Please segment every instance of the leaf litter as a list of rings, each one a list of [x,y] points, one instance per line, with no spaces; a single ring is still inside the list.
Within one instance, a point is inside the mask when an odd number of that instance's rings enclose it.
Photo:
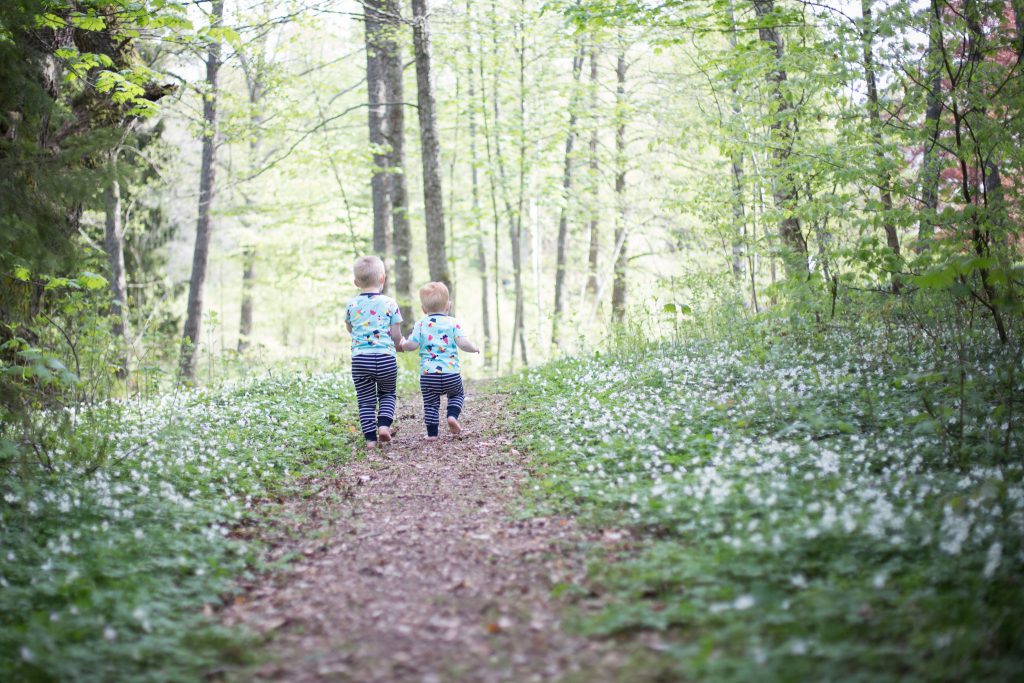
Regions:
[[[513,447],[504,416],[508,412],[503,395],[487,390],[474,393],[463,416],[464,434],[458,438],[445,433],[438,442],[425,443],[418,398],[404,397],[392,444],[363,456],[354,446],[352,459],[303,487],[314,494],[284,501],[294,526],[288,533],[274,532],[269,559],[298,558],[283,571],[268,574],[243,587],[244,594],[223,610],[222,621],[228,626],[242,626],[268,636],[263,664],[239,675],[239,680],[279,681],[545,681],[585,675],[588,681],[610,679],[624,663],[623,649],[611,641],[574,634],[560,619],[574,594],[553,588],[584,584],[589,547],[606,546],[610,538],[581,530],[570,517],[523,517],[519,492],[529,472],[526,458]]]

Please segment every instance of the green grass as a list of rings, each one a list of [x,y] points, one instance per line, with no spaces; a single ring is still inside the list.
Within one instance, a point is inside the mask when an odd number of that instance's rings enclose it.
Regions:
[[[1024,389],[991,339],[974,339],[967,350],[966,388],[941,379],[958,374],[937,351],[908,334],[859,327],[802,338],[784,337],[775,329],[752,326],[718,340],[696,340],[556,362],[524,374],[517,382],[518,429],[538,468],[534,503],[579,515],[590,525],[627,530],[630,541],[616,552],[595,555],[586,589],[599,592],[606,606],[598,613],[575,615],[578,627],[598,635],[647,631],[661,633],[662,646],[637,658],[635,672],[675,680],[1014,680],[1024,672],[1024,543],[1024,491],[1020,418]]]
[[[237,523],[274,514],[274,505],[258,504],[272,497],[300,494],[301,476],[347,458],[358,435],[350,378],[343,374],[251,380],[218,390],[165,396],[149,402],[116,404],[96,409],[83,417],[80,432],[52,452],[52,472],[33,462],[6,461],[0,506],[0,680],[193,681],[223,665],[245,659],[249,643],[245,632],[225,629],[204,613],[203,605],[218,605],[239,579],[261,570],[259,538],[244,540],[230,533]]]

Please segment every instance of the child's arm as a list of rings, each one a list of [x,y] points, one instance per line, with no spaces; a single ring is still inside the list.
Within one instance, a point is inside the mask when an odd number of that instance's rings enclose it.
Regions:
[[[403,345],[404,337],[402,333],[400,323],[393,323],[390,328],[390,336],[395,345],[397,351],[403,351]]]
[[[419,348],[419,344],[408,339],[403,339],[399,345],[402,350],[408,352],[414,351]]]
[[[456,338],[456,344],[460,349],[469,353],[479,353],[480,351],[476,345],[465,336],[460,336]]]
[[[347,321],[346,322],[346,326],[348,330],[348,331],[351,335],[353,329],[352,326],[351,322]]]

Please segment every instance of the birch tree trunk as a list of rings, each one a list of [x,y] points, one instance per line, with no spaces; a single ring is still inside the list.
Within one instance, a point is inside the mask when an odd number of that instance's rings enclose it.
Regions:
[[[624,47],[617,56],[616,77],[617,84],[616,93],[616,111],[617,121],[615,137],[615,157],[616,173],[615,177],[616,217],[615,238],[619,248],[614,264],[612,295],[612,320],[620,325],[624,320],[626,291],[627,248],[625,186],[626,167],[625,140],[626,117],[624,111],[626,103],[625,90],[625,80],[627,69]]]
[[[579,85],[585,53],[585,48],[581,41],[578,46],[577,54],[573,57],[573,81],[569,104],[569,117],[563,165],[562,204],[560,211],[556,250],[556,267],[554,301],[554,314],[552,320],[552,345],[558,348],[561,344],[560,335],[560,322],[564,311],[566,262],[566,245],[568,233],[568,218],[573,179],[574,149],[577,132]]]
[[[181,376],[186,380],[193,381],[200,342],[204,299],[204,287],[207,273],[211,227],[211,211],[215,190],[218,80],[221,63],[221,46],[219,38],[212,38],[209,43],[206,64],[205,91],[203,95],[203,131],[196,238],[194,250],[180,365]],[[224,0],[213,0],[212,7],[211,26],[220,27],[223,20]]]
[[[369,139],[373,156],[373,172],[371,178],[371,194],[373,210],[373,252],[387,262],[389,258],[389,230],[391,219],[391,209],[388,184],[388,172],[389,156],[386,136],[388,119],[386,109],[387,97],[384,72],[384,34],[383,12],[386,8],[384,0],[365,0],[363,4],[364,14],[367,87],[368,97],[368,121]]]
[[[772,162],[773,195],[776,211],[780,213],[778,232],[784,247],[784,260],[787,276],[793,277],[805,274],[808,269],[806,242],[802,234],[799,218],[795,214],[798,199],[797,184],[789,160],[792,150],[794,130],[790,105],[786,99],[782,89],[787,77],[783,64],[785,49],[784,42],[774,21],[774,0],[751,0],[760,25],[758,29],[759,38],[769,49],[774,63],[766,76],[771,95],[769,110],[770,124],[770,144],[772,151]]]
[[[412,0],[414,45],[417,82],[417,95],[422,157],[426,234],[428,263],[431,280],[444,282],[451,290],[452,286],[447,259],[440,157],[431,55],[430,32],[426,0]]]

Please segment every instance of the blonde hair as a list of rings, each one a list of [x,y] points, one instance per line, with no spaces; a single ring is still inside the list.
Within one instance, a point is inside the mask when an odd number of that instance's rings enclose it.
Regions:
[[[379,283],[380,279],[385,273],[385,266],[382,260],[378,257],[373,255],[359,257],[355,262],[353,268],[355,284],[360,287],[369,287]]]
[[[449,301],[449,291],[446,285],[442,282],[430,282],[420,288],[419,293],[420,299],[425,312],[443,312]]]

